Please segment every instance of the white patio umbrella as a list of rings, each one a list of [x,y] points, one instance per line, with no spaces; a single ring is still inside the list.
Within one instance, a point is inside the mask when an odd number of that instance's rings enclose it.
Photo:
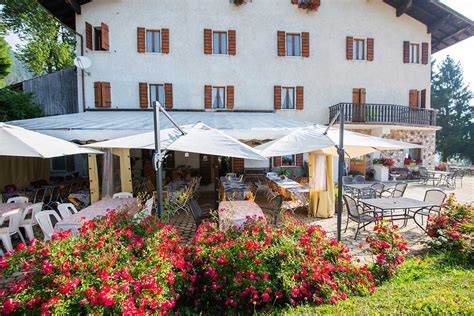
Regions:
[[[216,129],[210,127],[203,123],[195,123],[197,124],[183,126],[181,127],[186,134],[182,135],[176,128],[165,129],[160,131],[161,143],[161,148],[165,150],[169,150],[230,157],[254,160],[267,160],[261,154],[251,147],[231,137]],[[153,131],[141,134],[90,144],[83,146],[97,148],[112,148],[145,149],[154,149],[154,136]]]
[[[321,154],[336,156],[338,155],[336,146],[339,138],[339,130],[334,128],[329,129],[326,135],[324,134],[327,128],[323,126],[313,126],[305,128],[301,128],[293,131],[281,138],[261,145],[255,148],[265,157],[281,156],[299,153],[314,152]],[[356,157],[384,150],[399,150],[413,148],[423,148],[423,146],[389,139],[362,134],[345,130],[344,133],[344,151],[351,157]]]
[[[0,123],[0,156],[34,157],[43,158],[49,158],[69,155],[82,154],[87,154],[91,153],[96,154],[101,152],[95,150],[81,147],[73,143],[57,138],[4,123]]]

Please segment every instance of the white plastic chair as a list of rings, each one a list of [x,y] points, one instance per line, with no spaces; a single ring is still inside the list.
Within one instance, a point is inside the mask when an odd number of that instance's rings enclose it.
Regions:
[[[19,196],[17,197],[13,197],[8,199],[7,202],[8,203],[28,203],[29,201],[28,197]]]
[[[63,204],[58,204],[57,208],[62,218],[64,219],[78,212],[78,211],[75,206],[71,203],[61,203]]]
[[[8,218],[9,223],[8,227],[1,227],[0,230],[0,237],[6,250],[11,252],[13,249],[11,238],[11,235],[18,234],[23,243],[26,243],[19,229],[19,226],[22,214],[19,209],[15,209],[2,214],[0,218],[0,226],[3,225],[4,221]]]
[[[133,194],[129,192],[118,192],[120,193],[115,193],[112,198],[115,199],[124,199],[133,198]]]
[[[43,202],[39,202],[32,205],[28,205],[23,211],[19,227],[23,228],[25,231],[27,236],[30,241],[34,239],[33,225],[34,226],[38,224],[36,220],[36,214],[42,211],[43,207]]]
[[[146,201],[145,205],[144,214],[148,216],[152,214],[153,204],[154,204],[154,200],[155,199],[151,198]]]
[[[235,173],[227,173],[225,177],[228,178],[237,178],[237,174]]]
[[[276,177],[278,177],[278,174],[275,172],[267,172],[266,175],[267,178]]]
[[[45,211],[39,212],[35,217],[42,231],[44,236],[44,240],[46,241],[50,240],[52,236],[54,233],[54,228],[51,220],[51,216],[52,216],[59,222],[61,219],[54,210],[47,210]]]

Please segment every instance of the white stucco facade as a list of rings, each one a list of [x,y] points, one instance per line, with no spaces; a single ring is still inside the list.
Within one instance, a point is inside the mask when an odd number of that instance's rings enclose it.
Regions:
[[[352,88],[366,88],[366,102],[408,105],[409,89],[427,90],[426,104],[429,108],[430,82],[430,64],[403,64],[403,41],[431,43],[426,25],[406,15],[396,18],[395,9],[379,0],[324,0],[317,12],[307,12],[291,4],[289,0],[257,0],[238,7],[225,0],[182,1],[170,0],[100,0],[83,5],[81,14],[76,16],[76,31],[85,36],[85,21],[97,27],[103,22],[109,26],[109,52],[85,50],[85,55],[93,62],[85,78],[85,98],[86,108],[94,108],[94,81],[106,81],[111,83],[112,108],[127,109],[139,109],[139,82],[156,83],[173,83],[174,109],[204,110],[204,85],[233,85],[235,89],[235,110],[274,110],[274,85],[304,86],[304,110],[277,110],[283,114],[299,120],[323,124],[328,123],[328,107],[341,102],[352,102]],[[205,28],[217,30],[236,30],[237,55],[233,56],[204,55],[203,32]],[[310,32],[310,54],[309,58],[297,57],[278,57],[277,52],[277,31]],[[152,29],[168,28],[170,33],[170,54],[137,53],[137,26]],[[346,36],[374,38],[374,61],[346,60]],[[81,91],[81,80],[77,80]],[[79,102],[82,108],[82,95]]]

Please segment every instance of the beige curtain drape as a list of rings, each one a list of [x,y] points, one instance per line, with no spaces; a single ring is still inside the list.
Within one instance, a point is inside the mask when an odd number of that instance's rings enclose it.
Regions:
[[[324,218],[328,218],[334,216],[335,212],[335,203],[332,166],[333,164],[333,157],[328,155],[324,155],[313,153],[309,153],[309,172],[310,180],[309,178],[310,190],[310,201],[309,216]]]
[[[28,186],[32,182],[43,179],[49,181],[50,171],[50,160],[48,159],[23,157],[10,157],[0,156],[0,191],[3,191],[5,185],[13,184],[18,188],[23,188]]]

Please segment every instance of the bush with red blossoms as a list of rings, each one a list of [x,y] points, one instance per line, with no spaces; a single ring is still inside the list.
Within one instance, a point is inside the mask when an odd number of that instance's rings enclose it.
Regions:
[[[433,250],[440,251],[446,253],[450,260],[456,260],[462,262],[474,262],[474,204],[463,204],[457,203],[454,195],[451,195],[443,205],[440,213],[435,216],[429,218],[428,227],[428,235],[433,238],[429,243]]]
[[[192,245],[186,252],[185,259],[193,268],[187,272],[188,285],[181,292],[181,298],[177,305],[186,309],[193,307],[195,312],[202,312],[214,314],[233,313],[250,313],[256,310],[269,308],[278,305],[309,303],[320,304],[326,303],[333,304],[340,300],[344,300],[350,295],[364,295],[373,292],[375,288],[371,274],[366,266],[358,266],[351,257],[346,247],[327,236],[319,226],[302,224],[286,218],[282,229],[267,225],[260,220],[248,220],[242,228],[235,227],[223,232],[213,223],[205,224],[199,228]]]
[[[0,289],[0,314],[92,314],[141,314],[146,313],[165,314],[174,307],[178,296],[175,290],[175,278],[185,273],[185,263],[183,259],[183,249],[180,245],[176,230],[169,226],[163,226],[151,216],[142,221],[138,221],[125,212],[112,211],[105,217],[84,223],[77,237],[69,236],[69,231],[54,235],[50,242],[33,242],[28,246],[20,244],[15,252],[0,259],[0,278],[12,278],[12,281]],[[11,276],[20,272],[21,276]]]
[[[403,263],[405,255],[408,250],[407,246],[407,242],[399,233],[398,226],[384,221],[379,221],[374,227],[374,235],[366,237],[366,241],[369,246],[369,251],[374,257],[374,262],[370,267],[370,271],[372,272],[375,282],[379,284],[393,276],[394,273],[399,265]]]

